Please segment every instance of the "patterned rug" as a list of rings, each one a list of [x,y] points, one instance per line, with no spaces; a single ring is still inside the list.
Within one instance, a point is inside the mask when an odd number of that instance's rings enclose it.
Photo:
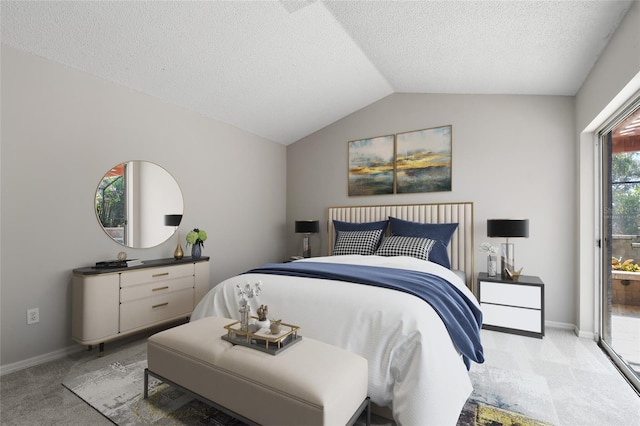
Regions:
[[[492,406],[470,399],[465,405],[458,421],[457,426],[550,426],[550,424],[539,421],[518,413]]]
[[[150,376],[149,381],[149,398],[145,400],[143,396],[144,369],[147,365],[146,359],[116,362],[97,370],[64,381],[63,385],[114,423],[118,425],[194,425],[239,426],[244,424],[173,387],[167,385]],[[513,412],[470,399],[465,406],[457,426],[533,426],[546,424]],[[374,418],[374,424],[384,424],[384,418]]]

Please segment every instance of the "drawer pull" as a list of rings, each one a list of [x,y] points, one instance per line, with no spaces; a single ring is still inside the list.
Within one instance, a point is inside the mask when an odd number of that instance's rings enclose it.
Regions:
[[[152,291],[157,291],[164,290],[169,288],[169,286],[165,286],[161,287],[152,289]]]
[[[165,272],[163,273],[153,274],[152,277],[153,278],[164,276],[170,275],[169,274],[169,272]]]
[[[167,306],[168,304],[168,302],[164,302],[166,303],[163,303],[155,305],[152,306],[152,309],[160,307]]]

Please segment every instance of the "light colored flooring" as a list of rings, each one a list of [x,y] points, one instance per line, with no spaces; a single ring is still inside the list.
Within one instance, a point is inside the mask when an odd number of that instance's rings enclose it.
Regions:
[[[502,405],[552,424],[569,426],[578,425],[618,426],[640,425],[640,398],[619,373],[593,340],[576,337],[573,331],[547,328],[545,339],[539,339],[483,330],[482,337],[486,360],[484,364],[473,365],[470,373],[475,389],[472,397],[498,406]],[[68,376],[76,376],[109,364],[140,350],[139,340],[147,336],[138,336],[138,340],[130,339],[108,344],[105,357],[97,359],[95,348],[93,353],[82,351],[61,359],[2,376],[0,380],[0,425],[107,425],[111,423],[60,384]]]
[[[579,338],[570,330],[551,328],[547,327],[545,338],[538,339],[482,330],[482,340],[485,352],[485,364],[473,365],[471,373],[476,399],[498,406],[503,404],[516,411],[554,425],[581,426],[593,425],[610,426],[640,426],[640,397],[619,372],[610,360],[592,339]]]
[[[611,337],[611,346],[629,365],[640,376],[640,306],[616,304],[612,306]]]

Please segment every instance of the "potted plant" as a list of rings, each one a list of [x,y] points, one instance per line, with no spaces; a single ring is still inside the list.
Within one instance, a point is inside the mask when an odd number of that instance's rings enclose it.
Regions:
[[[187,248],[190,244],[192,246],[191,250],[192,258],[196,259],[200,258],[202,253],[202,248],[207,237],[206,231],[195,228],[191,231],[186,234]]]

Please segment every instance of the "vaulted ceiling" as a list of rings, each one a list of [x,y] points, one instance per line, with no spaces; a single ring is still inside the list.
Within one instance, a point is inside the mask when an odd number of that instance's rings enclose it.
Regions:
[[[322,0],[157,2],[153,1],[72,1],[1,1],[2,43],[58,62],[233,125],[283,144],[290,144],[394,92],[427,93],[575,95],[633,1],[327,1]]]

